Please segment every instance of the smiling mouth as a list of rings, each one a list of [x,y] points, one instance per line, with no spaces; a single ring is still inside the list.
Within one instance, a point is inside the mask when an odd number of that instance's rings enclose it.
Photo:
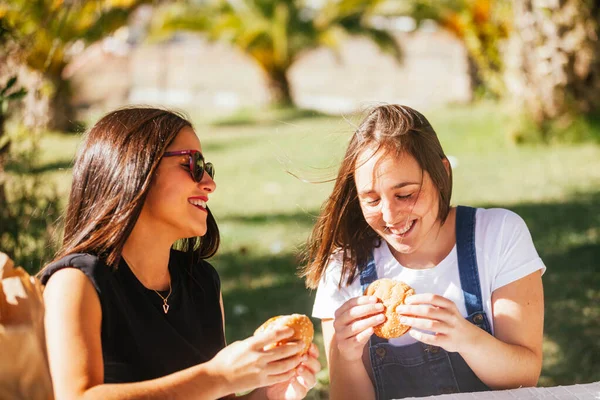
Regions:
[[[188,202],[195,207],[206,212],[207,212],[207,208],[206,201],[198,199],[188,199]]]
[[[416,220],[413,220],[409,222],[401,229],[396,229],[392,227],[386,226],[384,230],[393,235],[403,237],[409,234],[412,230],[416,223]]]

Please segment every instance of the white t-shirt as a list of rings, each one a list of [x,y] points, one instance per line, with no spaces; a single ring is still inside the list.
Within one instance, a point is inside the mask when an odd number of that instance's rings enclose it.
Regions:
[[[493,332],[491,297],[495,290],[539,270],[544,273],[546,269],[535,248],[527,226],[521,217],[513,212],[505,209],[486,209],[478,208],[476,214],[475,243],[483,306]],[[382,240],[382,245],[374,249],[374,258],[378,278],[389,278],[402,281],[414,288],[416,293],[434,293],[452,300],[456,305],[463,316],[467,317],[467,313],[459,275],[456,246],[451,251],[438,265],[430,269],[418,270],[403,267],[393,256],[386,242]],[[335,311],[349,299],[362,295],[360,280],[358,275],[351,285],[338,288],[341,272],[342,256],[341,252],[332,256],[325,274],[318,287],[312,314],[314,318],[327,319],[334,318]],[[399,338],[389,339],[391,344],[399,346],[407,345],[415,342],[411,335],[404,335]]]

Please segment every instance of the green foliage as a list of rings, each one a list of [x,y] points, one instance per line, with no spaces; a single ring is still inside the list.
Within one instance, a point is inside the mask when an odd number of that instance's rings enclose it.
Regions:
[[[77,1],[49,0],[11,0],[10,4],[0,3],[0,12],[8,27],[13,31],[15,39],[22,44],[23,57],[29,67],[35,70],[56,75],[60,73],[68,61],[68,52],[71,45],[80,40],[87,44],[99,40],[125,24],[131,12],[141,4],[149,2],[142,0],[99,0]]]
[[[519,117],[513,121],[514,126],[508,133],[510,140],[517,144],[536,143],[552,144],[563,143],[572,143],[593,142],[600,143],[600,115],[594,114],[566,114],[558,118],[550,120],[546,120],[539,123],[533,120],[528,114],[518,113]]]
[[[31,273],[36,272],[41,266],[42,260],[48,261],[56,250],[55,245],[57,225],[60,209],[60,199],[53,183],[46,181],[36,170],[39,160],[40,149],[39,142],[39,134],[34,134],[21,127],[11,132],[10,139],[14,143],[9,154],[7,166],[8,178],[5,184],[7,203],[0,214],[0,248]]]
[[[11,101],[16,101],[22,99],[27,93],[26,89],[22,87],[18,89],[14,87],[17,82],[17,76],[12,76],[3,87],[0,87],[0,115],[5,116],[8,111],[8,107]],[[4,129],[0,127],[0,132]]]

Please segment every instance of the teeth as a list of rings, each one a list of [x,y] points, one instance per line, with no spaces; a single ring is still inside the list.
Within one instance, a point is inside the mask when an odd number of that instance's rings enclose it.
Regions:
[[[412,221],[408,223],[405,227],[405,228],[400,231],[400,234],[404,234],[405,233],[411,228],[414,221]]]
[[[414,220],[412,221],[410,221],[403,229],[399,230],[394,229],[390,228],[390,231],[395,234],[402,235],[406,233],[412,226],[414,222]]]
[[[188,199],[188,202],[193,205],[203,207],[201,208],[206,208],[206,202],[202,200],[198,199]]]

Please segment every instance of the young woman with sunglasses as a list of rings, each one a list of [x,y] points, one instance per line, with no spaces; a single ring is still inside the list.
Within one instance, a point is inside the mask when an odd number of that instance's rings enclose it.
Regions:
[[[200,140],[185,117],[169,111],[150,108],[128,108],[109,113],[90,129],[75,161],[71,191],[65,218],[64,240],[55,260],[41,271],[46,308],[45,323],[49,362],[56,398],[143,399],[183,398],[188,399],[215,399],[249,391],[244,397],[251,399],[301,399],[315,383],[315,374],[320,368],[315,345],[306,356],[299,356],[300,345],[292,344],[265,350],[265,346],[292,335],[290,329],[255,336],[225,346],[224,319],[219,277],[216,271],[205,259],[215,254],[219,245],[219,231],[207,203],[216,188],[213,165],[204,161]]]
[[[542,358],[543,300],[541,276],[545,268],[535,249],[524,221],[513,212],[503,209],[489,209],[451,206],[452,177],[451,166],[432,127],[422,114],[406,106],[384,105],[372,109],[354,133],[342,162],[332,193],[326,201],[308,244],[309,263],[304,271],[308,287],[317,288],[313,316],[321,319],[330,376],[330,398],[368,400],[426,396],[457,392],[471,392],[535,385],[540,375]],[[411,330],[403,336],[386,340],[373,335],[373,328],[386,320],[381,303],[369,296],[363,296],[365,288],[378,278],[390,278],[408,283],[416,292],[394,311]]]

